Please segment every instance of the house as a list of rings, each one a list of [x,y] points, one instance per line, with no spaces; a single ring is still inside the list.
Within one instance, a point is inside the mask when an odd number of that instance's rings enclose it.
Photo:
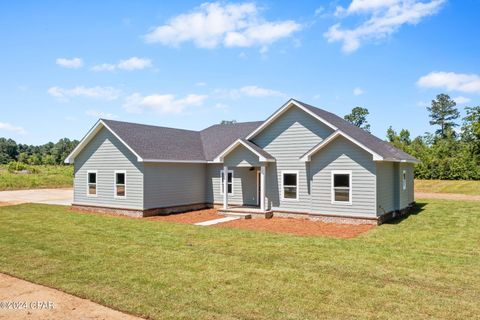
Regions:
[[[414,165],[417,159],[331,113],[296,100],[291,99],[265,121],[214,125],[201,131],[193,131],[100,119],[68,157],[65,162],[74,164],[74,208],[123,214],[138,217],[184,211],[218,205],[227,213],[246,208],[253,213],[294,216],[305,216],[322,220],[349,223],[379,223],[410,208],[414,202]]]

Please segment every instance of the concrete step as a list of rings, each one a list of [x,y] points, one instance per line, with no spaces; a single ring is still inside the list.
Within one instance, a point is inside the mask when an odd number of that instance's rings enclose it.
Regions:
[[[242,219],[250,219],[252,218],[251,214],[247,213],[239,212],[234,212],[226,210],[226,211],[223,210],[219,210],[219,213],[229,217],[236,217]]]

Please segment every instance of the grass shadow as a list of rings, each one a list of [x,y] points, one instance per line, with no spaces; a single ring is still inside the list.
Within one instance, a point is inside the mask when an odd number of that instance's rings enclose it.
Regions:
[[[424,207],[429,203],[423,202],[417,202],[414,206],[409,213],[399,216],[396,217],[384,223],[387,224],[398,224],[412,216],[418,215],[420,213],[425,210]]]

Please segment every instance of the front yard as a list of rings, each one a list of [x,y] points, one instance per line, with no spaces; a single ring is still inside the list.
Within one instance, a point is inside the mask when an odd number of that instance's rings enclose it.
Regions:
[[[0,208],[0,271],[35,282],[58,288],[65,291],[126,312],[157,319],[354,319],[369,318],[392,319],[465,319],[477,317],[480,312],[480,208],[477,202],[462,202],[431,200],[419,204],[423,208],[399,223],[383,225],[352,239],[341,239],[322,237],[305,237],[220,227],[202,227],[148,219],[130,219],[73,212],[64,207],[43,205],[21,205]]]

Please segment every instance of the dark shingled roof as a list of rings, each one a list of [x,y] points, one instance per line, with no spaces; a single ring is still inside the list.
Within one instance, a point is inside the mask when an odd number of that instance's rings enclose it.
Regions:
[[[340,117],[334,114],[299,101],[297,100],[293,100],[306,108],[354,139],[381,156],[386,160],[401,161],[403,160],[408,161],[418,161],[417,159],[401,150],[396,148],[387,142],[380,139],[366,131],[352,124]]]
[[[251,122],[237,123],[225,125],[220,124],[214,125],[203,130],[200,133],[202,141],[206,160],[212,160],[239,138],[244,138],[264,122],[260,121],[261,122]]]
[[[266,151],[254,143],[250,141],[243,138],[239,140],[241,140],[257,152],[268,160],[275,160],[275,158]]]
[[[212,160],[220,153],[236,140],[245,137],[263,122],[249,122],[224,125],[214,125],[201,131],[195,131],[140,124],[102,119],[103,122],[111,129],[131,148],[144,160],[169,160],[192,161],[199,161]]]
[[[220,124],[211,126],[201,131],[186,130],[101,119],[110,128],[132,149],[144,160],[203,161],[211,161],[230,145],[238,139],[242,139],[246,143],[268,159],[274,159],[271,155],[250,141],[244,139],[264,122],[263,121],[238,123],[224,125]],[[386,160],[401,161],[419,161],[415,158],[367,132],[351,124],[337,115],[296,100],[291,99],[339,129],[346,134],[381,156]]]

